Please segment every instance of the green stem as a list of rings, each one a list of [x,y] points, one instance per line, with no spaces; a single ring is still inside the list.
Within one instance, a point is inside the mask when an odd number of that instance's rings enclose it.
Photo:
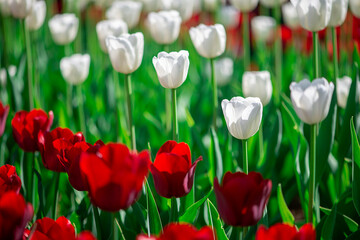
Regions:
[[[177,112],[176,95],[176,89],[171,89],[172,97],[172,110],[173,132],[173,139],[174,141],[178,141],[179,136],[178,127]]]
[[[313,42],[314,60],[314,64],[315,78],[319,78],[320,76],[319,56],[319,41],[318,32],[313,32]]]
[[[96,228],[97,232],[97,239],[100,240],[102,239],[102,235],[101,222],[99,212],[97,207],[93,205],[93,210],[95,221]]]
[[[259,129],[259,151],[260,159],[263,155],[264,147],[263,130],[263,126],[261,122]]]
[[[119,104],[115,104],[116,110],[116,123],[117,121],[116,128],[116,141],[120,142],[122,132],[121,131],[121,108]],[[113,71],[113,78],[115,89],[115,103],[117,103],[121,102],[120,90],[120,86],[118,77],[118,73],[114,70]]]
[[[169,133],[171,130],[171,92],[170,90],[165,88],[165,105],[166,121],[166,133]]]
[[[216,124],[217,114],[218,102],[217,85],[215,75],[215,70],[214,59],[210,59],[211,69],[211,81],[213,93],[213,118],[212,122],[214,130],[216,131]]]
[[[34,104],[33,91],[34,93],[33,86],[33,63],[32,58],[31,43],[30,34],[28,29],[26,26],[25,20],[22,20],[23,29],[24,33],[24,37],[26,45],[26,49],[27,65],[27,76],[28,84],[29,104],[29,108],[30,110],[34,108]]]
[[[36,153],[27,153],[25,152],[23,156],[23,163],[24,177],[26,193],[26,200],[29,202],[33,203],[33,180],[34,182],[33,173],[33,166],[35,157],[34,154]],[[31,160],[29,154],[33,155]]]
[[[334,83],[336,87],[336,83],[338,76],[339,78],[339,72],[338,53],[337,55],[338,51],[337,38],[335,26],[330,29],[332,30],[332,34],[333,50],[333,55],[334,73]]]
[[[171,207],[170,218],[170,222],[178,222],[178,214],[177,199],[174,197],[172,197],[171,200]]]
[[[243,139],[242,142],[243,159],[243,172],[246,174],[248,174],[248,152],[247,145],[248,141],[247,139]]]
[[[72,84],[69,84],[68,82],[67,87],[67,112],[69,119],[69,125],[72,118],[73,113],[72,96],[72,92],[73,88]]]
[[[276,82],[276,92],[275,101],[278,105],[280,102],[281,87],[282,79],[282,45],[281,26],[281,4],[280,4],[274,8],[276,21],[277,21],[277,28],[279,31],[277,35],[276,33],[275,52],[275,62]]]
[[[244,71],[246,71],[250,68],[249,67],[251,61],[250,50],[250,43],[249,24],[249,14],[244,12],[243,15],[243,44],[244,62]]]
[[[81,85],[78,85],[77,87],[78,107],[79,115],[80,127],[81,131],[83,134],[86,139],[86,132],[85,117],[84,106],[83,95],[81,87]]]
[[[315,124],[310,126],[310,130],[311,128],[310,145],[310,160],[309,164],[310,168],[309,190],[309,195],[308,214],[308,218],[307,222],[312,224],[313,220],[313,204],[314,200],[315,182],[316,161],[316,143],[317,129],[317,125]]]
[[[52,219],[56,219],[57,202],[58,197],[58,193],[60,178],[60,173],[58,172],[54,172],[55,176],[54,194],[54,199],[52,213]]]
[[[113,240],[117,239],[117,235],[116,222],[116,213],[112,213],[112,219],[113,217],[112,222],[113,226],[111,227],[113,227],[113,231],[112,238]]]
[[[242,232],[241,239],[243,239],[244,240],[246,237],[248,231],[248,227],[244,227],[242,228]]]
[[[131,81],[131,77],[129,74],[125,74],[125,86],[127,102],[128,118],[129,129],[130,133],[131,143],[132,150],[136,150],[136,144],[135,127],[133,124],[132,105],[132,94]]]

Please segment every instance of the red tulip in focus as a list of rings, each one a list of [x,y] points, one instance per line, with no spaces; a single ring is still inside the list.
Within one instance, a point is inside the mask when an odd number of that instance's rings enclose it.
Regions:
[[[153,236],[149,237],[145,235],[141,235],[137,236],[137,240],[214,240],[215,236],[213,230],[209,227],[203,227],[202,229],[198,230],[193,226],[189,224],[185,224],[171,223],[164,228],[163,232],[159,237],[155,237]]]
[[[6,122],[8,115],[9,111],[9,107],[8,105],[4,107],[1,101],[0,102],[0,138],[3,134],[5,129]]]
[[[18,145],[26,152],[34,152],[39,150],[38,145],[38,134],[44,132],[49,131],[53,121],[53,112],[51,111],[49,112],[49,116],[42,110],[35,109],[29,112],[25,111],[20,111],[16,113],[11,123],[13,131],[13,136]]]
[[[299,231],[297,230],[295,226],[291,226],[286,224],[284,224],[278,223],[280,224],[276,224],[268,229],[261,225],[256,234],[256,240],[315,240],[316,238],[316,232],[312,224],[307,224],[303,225]]]
[[[13,191],[17,193],[19,193],[21,188],[21,180],[17,174],[16,172],[16,168],[14,166],[10,165],[5,165],[1,167],[0,168],[0,197],[6,193],[6,192]]]
[[[33,208],[30,203],[26,203],[22,195],[16,193],[16,192],[11,191],[6,193],[0,197],[0,239],[17,240],[21,240],[23,236],[25,228],[28,223],[32,218],[33,214]]]
[[[57,128],[49,132],[44,133],[40,132],[39,137],[39,148],[42,158],[43,163],[46,168],[53,171],[60,172],[64,172],[66,171],[64,167],[61,163],[59,159],[62,153],[72,148],[76,143],[85,141],[84,136],[80,133],[75,134],[70,130],[66,128]]]
[[[90,198],[93,204],[103,210],[111,212],[115,212],[121,209],[126,209],[136,201],[141,190],[145,179],[148,173],[148,168],[150,163],[148,151],[144,151],[138,154],[129,150],[124,144],[107,144],[99,149],[98,154],[90,153],[82,153],[80,160],[80,168],[84,178],[88,185]]]
[[[220,185],[216,177],[214,181],[214,187],[218,208],[220,215],[226,224],[233,226],[242,226],[242,227],[255,225],[260,220],[271,193],[272,184],[271,180],[264,180],[261,173],[251,172],[247,175],[245,173],[239,172],[233,173],[227,172],[223,179],[222,185]]]

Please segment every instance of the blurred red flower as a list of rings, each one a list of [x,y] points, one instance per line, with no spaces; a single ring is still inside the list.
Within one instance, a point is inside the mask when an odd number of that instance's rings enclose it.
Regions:
[[[159,150],[156,156],[154,163],[150,165],[150,170],[153,176],[155,187],[158,194],[166,198],[178,197],[182,197],[189,193],[193,185],[193,181],[196,167],[198,162],[202,160],[202,157],[199,157],[192,165],[191,160],[191,154],[189,146],[185,143],[178,143],[174,141],[167,141]]]
[[[124,144],[107,144],[99,149],[98,154],[90,153],[82,153],[80,160],[80,168],[84,178],[89,187],[89,192],[90,198],[93,204],[103,210],[111,212],[115,212],[121,209],[126,209],[136,201],[141,190],[146,176],[147,176],[150,162],[148,152],[144,151],[138,154],[129,150]]]
[[[6,164],[8,165],[1,166],[0,169],[0,197],[9,191],[13,191],[17,193],[19,193],[21,188],[21,180],[17,174],[16,172],[16,168],[14,166],[10,165]]]
[[[85,231],[81,233],[77,236],[76,240],[96,240],[96,239],[91,232],[87,231]]]
[[[53,121],[53,112],[51,111],[49,112],[49,116],[42,110],[33,109],[33,110],[29,112],[25,111],[20,111],[16,113],[11,123],[13,132],[13,136],[18,145],[26,152],[34,152],[39,150],[38,145],[38,137],[39,133],[49,131]]]
[[[8,115],[9,111],[9,107],[8,105],[4,106],[0,100],[0,138],[3,134],[5,129],[6,122]]]
[[[227,172],[223,179],[222,185],[220,186],[217,177],[214,181],[214,187],[218,208],[220,215],[226,224],[233,226],[251,226],[256,224],[262,217],[265,206],[267,203],[270,196],[272,185],[271,180],[264,180],[260,173],[250,172],[248,175],[244,173],[240,172],[233,173]]]
[[[267,230],[265,226],[260,226],[256,234],[256,240],[311,240],[315,240],[316,238],[316,232],[312,224],[307,224],[303,225],[299,231],[297,229],[295,226],[291,226],[287,224],[283,224],[279,223],[280,224],[276,224],[268,229]]]

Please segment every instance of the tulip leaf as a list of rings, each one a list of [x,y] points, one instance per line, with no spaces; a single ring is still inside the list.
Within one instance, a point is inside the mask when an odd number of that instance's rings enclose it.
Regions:
[[[148,234],[159,234],[162,230],[162,224],[159,212],[153,195],[149,185],[147,181],[146,182],[146,188],[147,208],[147,216]]]
[[[333,208],[330,213],[330,214],[325,221],[324,225],[322,229],[321,235],[323,240],[329,240],[333,239],[333,234],[336,221],[337,211],[337,204],[335,204]]]
[[[353,180],[352,193],[354,205],[354,206],[360,216],[360,147],[358,139],[356,133],[354,125],[353,117],[350,124],[351,126],[351,132],[352,148],[353,168]]]
[[[180,222],[194,223],[198,210],[201,206],[208,198],[212,192],[214,190],[210,190],[205,196],[198,201],[193,204],[188,208],[186,210],[182,216],[180,216],[179,221]]]
[[[295,222],[295,219],[288,207],[283,196],[281,185],[282,184],[279,184],[277,190],[277,194],[279,209],[281,217],[284,223],[285,223],[289,224],[293,226]]]
[[[215,231],[214,234],[215,235],[217,235],[217,238],[214,236],[214,239],[223,240],[228,240],[228,237],[227,237],[221,220],[218,212],[216,208],[213,204],[208,198],[207,201],[207,206],[208,212],[209,222],[214,230]]]
[[[219,179],[223,178],[222,177],[223,171],[223,165],[222,156],[219,144],[219,141],[215,130],[213,129],[215,128],[211,128],[211,143],[209,159],[210,163],[210,181],[213,182],[215,176]]]

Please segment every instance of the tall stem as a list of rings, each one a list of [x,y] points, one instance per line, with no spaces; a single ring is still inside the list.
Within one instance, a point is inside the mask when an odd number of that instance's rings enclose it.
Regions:
[[[318,32],[313,32],[313,42],[314,60],[314,64],[315,78],[319,78],[320,76],[319,56],[319,41]]]
[[[79,115],[80,127],[81,131],[83,134],[86,139],[86,129],[85,120],[84,103],[82,89],[81,90],[81,85],[78,85],[77,88],[78,106]]]
[[[173,139],[174,141],[178,141],[179,135],[178,129],[177,112],[176,95],[176,89],[171,89],[172,97],[172,119],[173,123],[172,125],[173,135]]]
[[[121,108],[119,104],[115,104],[116,110],[116,141],[120,142],[121,136]],[[115,89],[115,103],[117,103],[121,102],[120,86],[118,77],[118,73],[114,70],[113,71],[113,78]]]
[[[336,33],[336,29],[337,28],[333,27],[330,29],[332,30],[332,34],[333,50],[333,55],[334,73],[334,83],[336,87],[336,83],[338,76],[339,78],[339,73],[338,52],[337,37]]]
[[[279,32],[275,35],[277,36],[275,44],[275,62],[276,82],[276,98],[275,100],[277,104],[280,102],[281,87],[282,79],[282,47],[281,18],[281,4],[280,4],[274,8],[276,21],[277,21],[277,28]]]
[[[68,83],[67,86],[67,113],[69,117],[69,124],[70,122],[70,121],[72,117],[73,113],[72,96],[72,92],[73,88],[72,84]]]
[[[178,222],[178,214],[177,201],[175,197],[172,197],[171,200],[171,207],[170,218],[170,222]]]
[[[310,126],[310,130],[311,128],[310,145],[310,163],[309,161],[310,169],[309,189],[309,195],[308,214],[308,218],[307,222],[312,224],[313,218],[313,204],[314,200],[315,182],[316,159],[316,143],[317,129],[317,125],[315,124]]]
[[[247,144],[248,140],[247,139],[243,139],[242,142],[243,159],[243,172],[246,174],[248,174],[248,153]]]
[[[131,77],[129,74],[125,74],[125,86],[127,102],[128,118],[129,129],[130,133],[131,143],[132,150],[136,150],[136,144],[135,127],[133,124],[132,105],[132,94],[131,81]]]
[[[216,131],[216,122],[217,116],[218,100],[217,89],[217,85],[215,75],[215,70],[214,59],[210,59],[211,69],[211,81],[213,93],[213,124],[212,122],[214,130]]]
[[[244,62],[244,71],[247,71],[249,68],[250,63],[251,59],[250,52],[250,43],[249,24],[249,14],[245,12],[243,14],[243,44]]]
[[[93,209],[95,221],[97,233],[97,239],[100,240],[102,239],[102,235],[101,224],[100,216],[98,210],[98,208],[97,207],[93,205]]]
[[[32,58],[31,43],[30,34],[28,29],[26,26],[25,20],[22,20],[23,29],[24,33],[24,37],[26,45],[26,49],[27,65],[27,74],[28,86],[29,104],[29,108],[30,110],[34,108],[33,87],[33,65]]]
[[[259,152],[260,158],[262,157],[264,148],[263,132],[263,125],[261,122],[259,129]]]
[[[56,219],[57,202],[58,197],[58,193],[60,178],[60,173],[58,172],[53,173],[55,174],[54,191],[54,199],[52,213],[52,219]]]

